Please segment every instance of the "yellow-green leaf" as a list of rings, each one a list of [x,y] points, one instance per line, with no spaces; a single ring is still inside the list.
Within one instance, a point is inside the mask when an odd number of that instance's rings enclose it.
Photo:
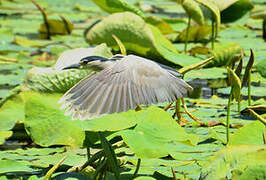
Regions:
[[[235,72],[230,69],[231,68],[227,67],[228,76],[229,82],[232,88],[233,98],[234,98],[238,101],[240,101],[241,95],[241,82],[239,78],[235,73]]]
[[[204,17],[201,9],[198,3],[193,0],[185,0],[181,3],[182,5],[189,17],[190,17],[196,22],[201,25],[204,23]]]

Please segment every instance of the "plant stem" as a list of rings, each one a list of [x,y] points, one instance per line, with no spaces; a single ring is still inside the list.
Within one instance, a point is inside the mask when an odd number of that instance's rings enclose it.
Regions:
[[[86,147],[87,153],[87,159],[89,162],[90,158],[90,147]]]
[[[266,125],[266,121],[263,117],[258,114],[253,110],[248,108],[247,110],[255,117],[265,125]]]
[[[184,50],[186,54],[187,53],[187,49],[188,39],[189,32],[191,21],[191,17],[189,16],[187,30],[186,31],[185,44]]]
[[[251,68],[249,71],[248,84],[248,105],[251,106]]]
[[[182,123],[181,122],[181,113],[180,115],[181,107],[181,100],[179,99],[177,99],[176,104],[176,115],[178,118],[178,124]]]
[[[41,13],[43,17],[44,23],[47,30],[47,39],[51,40],[49,39],[51,39],[50,35],[51,37],[50,29],[50,25],[49,25],[47,13],[45,11],[35,0],[31,0],[34,5],[38,8]]]
[[[212,20],[212,28],[211,41],[211,46],[213,51],[214,47],[214,43],[215,37],[215,31],[214,33],[215,28],[214,25],[215,27],[215,22],[216,21]]]
[[[139,157],[138,159],[135,171],[133,176],[136,177],[140,167],[141,159]]]
[[[231,106],[230,108],[231,104],[232,96],[233,91],[232,93],[232,86],[231,89],[230,95],[228,100],[227,113],[226,127],[226,131],[227,145],[228,143],[230,138],[230,134],[229,130],[230,126],[230,112]]]
[[[239,100],[238,103],[238,112],[240,116],[241,106],[241,100]]]

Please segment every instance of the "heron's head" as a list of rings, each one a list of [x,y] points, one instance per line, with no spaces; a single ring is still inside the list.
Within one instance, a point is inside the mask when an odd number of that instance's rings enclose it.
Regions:
[[[70,69],[90,69],[95,71],[99,71],[105,68],[109,65],[110,60],[107,58],[106,58],[99,56],[88,56],[83,58],[77,63],[71,65],[64,68],[63,69],[63,70]]]

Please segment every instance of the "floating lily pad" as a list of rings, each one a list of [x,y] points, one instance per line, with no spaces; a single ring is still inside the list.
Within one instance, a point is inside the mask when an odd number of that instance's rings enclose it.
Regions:
[[[266,134],[266,129],[264,124],[259,121],[255,121],[255,122],[250,123],[239,129],[233,134],[229,142],[229,145],[263,145],[264,143],[264,138],[263,134]],[[248,133],[248,137],[247,135]]]
[[[257,65],[256,63],[256,67],[258,71],[262,77],[266,78],[266,59],[262,59]]]
[[[264,97],[265,99],[266,95],[265,87],[256,87],[252,86],[251,89],[251,96],[256,97]],[[219,90],[218,88],[218,93],[229,95],[230,93],[230,88],[220,88]],[[248,89],[247,87],[243,87],[241,90],[241,94],[244,96],[247,96],[248,94]]]
[[[185,81],[187,81],[195,79],[209,79],[226,78],[227,76],[226,74],[227,72],[225,68],[207,68],[205,69],[195,70],[187,72],[184,77]]]
[[[94,0],[92,1],[100,7],[107,12],[112,13],[122,12],[129,11],[127,12],[132,12],[144,18],[145,16],[141,9],[129,3],[128,1],[124,0]]]
[[[24,106],[25,100],[22,93],[10,98],[10,99],[5,102],[5,104],[0,107],[0,131],[4,131],[12,129],[16,123],[17,122],[24,122]]]
[[[251,1],[247,0],[238,0],[236,1],[234,0],[234,3],[229,2],[230,4],[230,6],[226,8],[223,8],[222,12],[221,10],[221,22],[224,23],[229,23],[237,20],[244,16],[247,13],[252,9],[253,9],[254,6]]]
[[[31,168],[24,164],[22,163],[24,162],[19,162],[11,160],[0,160],[0,165],[1,163],[0,170],[1,175],[2,173],[13,172],[31,172],[35,170]]]
[[[161,109],[153,107],[151,107],[146,110],[139,112],[137,117],[141,119],[133,130],[124,130],[117,133],[122,136],[123,139],[133,152],[135,152],[137,157],[146,158],[151,158],[162,157],[167,156],[170,152],[169,148],[166,143],[173,144],[177,144],[181,143],[191,145],[197,144],[198,139],[197,135],[187,134],[184,129],[177,124],[172,118],[171,115]]]
[[[10,137],[12,135],[12,131],[0,131],[0,145],[4,143],[6,139]]]
[[[40,145],[46,147],[53,145],[63,145],[82,146],[83,142],[85,138],[85,133],[71,121],[69,117],[64,116],[64,112],[58,107],[61,106],[55,102],[58,102],[62,94],[40,94],[32,92],[29,92],[28,95],[29,98],[26,103],[25,108],[25,117],[26,115],[25,123],[25,127],[27,132],[35,143]],[[60,136],[57,135],[60,134]]]
[[[231,179],[232,177],[232,171],[234,170],[238,170],[243,172],[248,166],[255,165],[261,165],[265,164],[264,158],[266,154],[265,146],[232,146],[223,149],[217,152],[214,156],[209,158],[205,163],[203,166],[203,169],[200,178],[205,180],[212,179],[219,179],[226,178]],[[255,178],[253,177],[248,177],[251,178]]]

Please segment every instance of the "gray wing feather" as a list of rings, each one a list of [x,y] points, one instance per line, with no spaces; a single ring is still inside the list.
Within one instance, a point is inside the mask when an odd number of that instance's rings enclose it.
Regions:
[[[124,57],[113,66],[105,69],[91,77],[88,77],[82,80],[65,94],[60,102],[64,102],[63,108],[67,107],[66,115],[73,113],[73,119],[87,119],[104,114],[126,111],[130,109],[135,109],[137,104],[154,104],[160,102],[172,102],[179,98],[186,96],[187,92],[192,89],[186,82],[178,78],[180,75],[177,71],[167,66],[158,64],[152,61],[136,56],[131,55]]]

